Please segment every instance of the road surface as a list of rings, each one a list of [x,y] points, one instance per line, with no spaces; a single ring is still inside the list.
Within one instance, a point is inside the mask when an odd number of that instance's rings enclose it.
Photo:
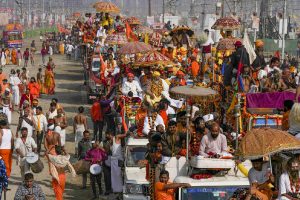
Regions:
[[[77,161],[74,157],[74,137],[72,125],[73,119],[77,112],[77,108],[80,106],[84,106],[85,110],[85,114],[89,114],[90,105],[86,105],[86,95],[83,84],[83,71],[80,62],[68,60],[65,55],[54,55],[52,56],[57,67],[55,69],[55,78],[56,84],[55,95],[43,95],[39,101],[39,105],[42,106],[44,113],[49,109],[51,98],[57,98],[63,107],[68,119],[68,127],[66,130],[67,135],[65,149],[70,153],[72,162]],[[64,195],[65,199],[92,199],[92,191],[88,181],[87,189],[81,189],[81,175],[74,178],[68,173],[67,178],[65,193]],[[38,174],[34,174],[34,179],[42,188],[46,195],[46,199],[49,200],[55,199],[51,184],[51,177],[49,174],[47,162],[45,158],[41,158],[41,159],[45,166],[42,172]],[[16,164],[16,157],[14,152],[12,172],[9,181],[9,187],[11,190],[7,192],[7,199],[12,200],[19,184],[21,183],[20,169]],[[30,76],[36,76],[39,66],[42,62],[39,53],[41,48],[41,44],[36,38],[37,54],[35,57],[36,65],[28,67]],[[11,129],[13,133],[15,133],[19,115],[20,114],[15,111],[12,116],[12,122]],[[9,65],[4,67],[4,72],[8,75],[12,68],[17,69],[17,66]],[[98,199],[117,199],[111,195],[109,198],[102,196]],[[23,49],[30,46],[31,41],[27,40]],[[89,128],[91,128],[91,122],[89,118]]]

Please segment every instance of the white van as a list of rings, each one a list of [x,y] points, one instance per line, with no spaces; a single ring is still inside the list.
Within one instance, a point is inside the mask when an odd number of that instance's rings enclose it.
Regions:
[[[125,164],[124,179],[123,196],[123,200],[146,200],[150,199],[148,192],[149,183],[146,179],[146,167],[139,164],[142,160],[145,160],[145,154],[147,150],[148,139],[143,139],[129,138],[126,144],[125,153]]]

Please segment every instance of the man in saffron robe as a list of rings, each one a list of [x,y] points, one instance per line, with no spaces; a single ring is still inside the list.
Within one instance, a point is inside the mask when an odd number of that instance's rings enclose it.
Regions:
[[[39,98],[40,92],[40,87],[38,83],[36,81],[34,77],[31,77],[31,79],[28,85],[28,88],[30,92],[30,95],[32,95],[34,99]]]
[[[45,79],[44,83],[45,89],[46,94],[50,94],[48,95],[54,94],[55,85],[54,74],[50,66],[48,65],[45,71]]]
[[[6,79],[7,79],[5,72],[4,74],[2,68],[0,68],[0,82],[1,84],[3,80]]]
[[[197,78],[198,74],[199,74],[199,70],[200,68],[198,62],[197,63],[196,58],[197,57],[193,56],[191,58],[191,70],[193,78]]]

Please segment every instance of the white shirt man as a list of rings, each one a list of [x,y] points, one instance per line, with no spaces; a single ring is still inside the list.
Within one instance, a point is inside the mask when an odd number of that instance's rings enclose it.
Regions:
[[[148,135],[151,129],[151,128],[150,124],[152,124],[153,116],[152,117],[150,120],[150,122],[149,121],[149,117],[147,117],[149,116],[145,117],[144,122],[144,126],[142,132],[143,134]],[[156,119],[153,120],[155,120],[152,128],[155,132],[157,126],[159,125],[163,125],[164,129],[165,127],[165,125],[162,117],[158,114],[156,115]]]
[[[33,116],[36,126],[35,131],[36,129],[36,136],[37,148],[37,152],[40,153],[43,137],[47,130],[47,126],[48,124],[46,116],[43,114],[42,113],[42,109],[39,105],[36,109],[36,115]]]
[[[16,139],[15,146],[16,151],[18,156],[18,164],[20,168],[22,178],[24,178],[24,174],[30,170],[30,166],[29,165],[26,161],[26,157],[28,154],[33,152],[36,151],[37,146],[33,138],[26,135],[28,134],[27,129],[28,128],[23,127],[21,130],[21,137]]]
[[[227,153],[227,141],[226,136],[221,133],[219,125],[217,123],[213,123],[209,133],[203,136],[200,146],[200,155],[204,156],[205,157],[211,157],[209,156],[216,157],[214,156],[218,157],[223,155],[221,154]]]
[[[13,74],[10,77],[9,83],[10,83],[12,91],[12,103],[14,106],[18,106],[20,102],[20,95],[19,86],[17,85],[21,84],[21,80],[20,79],[17,75]]]
[[[33,116],[34,120],[36,124],[36,131],[41,131],[46,132],[47,130],[47,120],[45,115],[41,113],[42,114],[37,114]],[[38,108],[37,109],[38,111]]]
[[[253,163],[257,161],[252,161],[252,163],[253,167],[249,170],[248,175],[248,177],[250,184],[255,183],[262,184],[266,182],[269,179],[268,174],[268,168],[270,168],[270,166],[268,162],[263,163],[263,161],[259,161],[261,162],[261,169],[259,170],[256,169],[254,165],[256,165],[257,164]]]
[[[128,96],[128,93],[131,92],[132,92],[133,97],[140,97],[141,99],[142,95],[142,91],[143,91],[139,83],[135,80],[134,79],[134,75],[132,73],[128,73],[127,77],[127,81],[124,82],[122,86],[122,91],[123,95]]]
[[[74,48],[72,44],[67,44],[67,49],[66,47],[67,53],[67,54],[71,54]]]

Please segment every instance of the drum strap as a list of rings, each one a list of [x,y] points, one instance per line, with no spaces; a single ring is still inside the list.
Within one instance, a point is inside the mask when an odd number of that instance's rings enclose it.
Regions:
[[[26,155],[29,151],[29,149],[27,145],[26,144],[26,139],[25,142],[21,139],[23,143],[27,150]]]

